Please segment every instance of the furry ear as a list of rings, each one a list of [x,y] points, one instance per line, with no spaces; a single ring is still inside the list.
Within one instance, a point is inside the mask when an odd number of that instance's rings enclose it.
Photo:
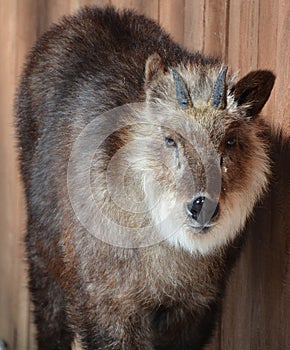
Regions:
[[[269,97],[274,84],[275,78],[272,72],[264,70],[257,70],[250,73],[237,82],[237,84],[232,88],[232,92],[234,96],[234,99],[239,107],[245,112],[245,117],[251,117],[257,115],[262,109],[267,101]]]
[[[147,59],[145,69],[145,77],[146,85],[151,82],[158,79],[165,72],[165,68],[161,58],[158,53],[154,53]]]

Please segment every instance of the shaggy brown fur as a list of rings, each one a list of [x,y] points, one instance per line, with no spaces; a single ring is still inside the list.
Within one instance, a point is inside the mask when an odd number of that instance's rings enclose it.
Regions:
[[[30,280],[30,290],[35,309],[35,318],[39,350],[70,349],[74,338],[77,334],[84,349],[139,350],[172,350],[201,349],[208,340],[214,325],[228,273],[236,256],[241,238],[239,233],[258,198],[266,186],[269,169],[262,124],[256,116],[268,100],[274,81],[273,73],[265,71],[252,72],[237,83],[228,78],[226,83],[225,108],[216,110],[211,104],[213,89],[222,64],[218,60],[182,49],[154,22],[131,12],[118,13],[113,9],[86,8],[74,16],[65,18],[42,36],[30,53],[19,90],[17,101],[17,124],[19,139],[21,169],[25,186],[27,203],[27,233],[26,240]],[[139,120],[145,123],[130,124],[131,115],[120,116],[127,124],[107,137],[92,159],[90,178],[93,194],[103,213],[112,217],[112,226],[102,220],[95,222],[96,213],[86,204],[85,191],[80,183],[72,187],[80,191],[77,200],[83,207],[95,235],[88,232],[74,213],[68,192],[67,171],[72,150],[77,139],[84,128],[96,119],[100,134],[88,133],[93,148],[96,139],[107,126],[104,112],[125,104],[140,101]],[[191,145],[205,130],[220,162],[221,190],[218,207],[210,225],[198,231],[194,220],[188,217],[184,206],[198,194],[206,192],[206,196],[211,196],[211,187],[207,188],[203,158],[208,155],[207,146],[198,153]],[[113,239],[118,233],[113,222],[135,229],[136,239],[141,228],[151,226],[152,239],[158,238],[155,244],[136,248],[107,244],[106,239]],[[147,206],[159,202],[151,211],[133,213],[128,198],[119,197],[125,203],[122,209],[112,200],[106,186],[107,174],[111,174],[112,186],[118,184],[121,169],[129,168],[124,179],[126,191],[136,202],[142,200]],[[178,107],[172,68],[181,76],[190,98],[189,107],[183,110]],[[166,227],[157,225],[164,217],[164,208],[170,208],[173,196],[177,206],[168,219]],[[182,224],[175,234],[168,235],[175,223],[181,220]],[[127,151],[112,164],[111,159],[128,145]],[[75,163],[76,175],[85,171]],[[156,179],[161,186],[155,187]]]

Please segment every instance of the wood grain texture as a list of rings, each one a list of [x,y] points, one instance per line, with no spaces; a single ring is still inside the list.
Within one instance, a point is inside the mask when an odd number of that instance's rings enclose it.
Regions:
[[[52,21],[56,21],[64,14],[70,14],[83,5],[112,5],[118,8],[132,8],[158,21],[180,43],[190,49],[218,55],[235,71],[240,70],[240,76],[256,68],[273,70],[277,76],[274,90],[263,112],[264,119],[273,127],[273,175],[270,192],[257,207],[254,215],[246,230],[248,239],[239,261],[230,278],[221,316],[215,335],[206,350],[282,350],[290,348],[290,277],[289,273],[290,241],[290,161],[288,140],[290,135],[289,100],[289,25],[290,3],[285,0],[174,0],[48,0],[0,0],[0,135],[0,335],[8,341],[11,349],[20,350],[34,350],[35,344],[27,290],[23,248],[22,243],[25,219],[22,191],[17,167],[15,141],[13,127],[13,98],[18,79],[26,53],[38,36],[46,30]],[[277,137],[281,128],[282,138]]]
[[[290,106],[289,102],[290,90],[290,61],[289,57],[290,47],[289,35],[290,31],[290,23],[289,19],[290,15],[290,10],[289,1],[285,0],[279,0],[278,12],[277,16],[278,20],[277,26],[278,26],[275,39],[271,39],[277,41],[277,48],[273,56],[275,55],[276,61],[276,72],[279,77],[276,82],[275,87],[273,102],[271,106],[273,108],[273,112],[271,116],[271,124],[274,128],[278,124],[281,129],[283,130],[285,137],[290,137]],[[279,74],[281,70],[282,74]]]
[[[111,1],[109,0],[79,0],[79,7],[84,6],[97,6],[102,7],[106,6],[111,5]]]
[[[281,147],[279,140],[273,140],[274,149],[273,156],[274,164],[271,191],[257,207],[254,216],[247,228],[248,240],[239,262],[230,279],[224,306],[221,325],[221,339],[222,349],[289,349],[289,237],[290,229],[289,218],[286,213],[290,210],[289,204],[290,190],[289,174],[290,170],[289,161],[289,147]]]
[[[185,0],[184,3],[185,10],[184,11],[185,15],[184,18],[184,44],[189,50],[204,51],[205,22],[205,4],[204,0],[194,0],[196,1],[189,0]]]
[[[41,35],[44,31],[48,29],[48,27],[51,23],[56,22],[64,15],[68,15],[74,13],[79,7],[79,0],[69,0],[65,1],[59,0],[38,0],[36,2],[38,6],[37,13],[38,11],[38,35]]]
[[[225,62],[227,59],[227,43],[228,9],[228,1],[220,0],[213,1],[209,0],[206,0],[204,8],[205,12],[204,17],[204,52],[207,54],[216,56],[221,57]]]
[[[168,1],[160,1],[159,8],[159,22],[162,27],[171,34],[172,38],[179,43],[183,45],[184,39],[184,14],[185,4],[184,0],[177,1],[175,0],[170,0]]]
[[[24,43],[29,41],[28,37],[34,40],[33,33],[28,30],[18,33],[19,14],[21,7],[16,0],[6,2],[0,1],[0,21],[1,25],[0,36],[1,53],[0,58],[0,171],[0,335],[8,341],[12,349],[28,349],[29,337],[29,312],[28,295],[26,287],[26,269],[23,263],[23,248],[21,244],[24,231],[24,204],[17,166],[15,140],[13,126],[13,107],[14,93],[18,75],[27,49]],[[34,4],[27,1],[27,7],[33,12]],[[34,16],[30,17],[34,27]]]
[[[242,76],[244,74],[249,70],[253,70],[257,68],[258,44],[259,8],[259,0],[238,0],[236,1],[231,1],[229,5],[229,19],[228,62],[234,71],[239,70]]]
[[[159,4],[158,0],[153,0],[149,1],[143,0],[111,0],[110,2],[112,6],[115,6],[116,8],[123,9],[127,8],[136,10],[138,13],[143,14],[157,21],[158,20],[159,8]]]

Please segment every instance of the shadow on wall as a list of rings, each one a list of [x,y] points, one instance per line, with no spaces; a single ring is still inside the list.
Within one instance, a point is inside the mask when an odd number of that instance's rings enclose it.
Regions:
[[[289,329],[286,328],[290,318],[289,305],[286,304],[289,299],[290,273],[290,253],[289,249],[290,239],[290,161],[290,147],[289,136],[280,134],[270,136],[271,150],[272,174],[268,192],[257,206],[247,227],[247,238],[244,249],[242,249],[241,255],[230,277],[226,291],[226,296],[223,303],[223,312],[219,321],[214,338],[206,350],[217,350],[216,345],[221,344],[219,350],[225,349],[263,349],[272,350],[289,348]],[[228,334],[232,334],[230,340]]]

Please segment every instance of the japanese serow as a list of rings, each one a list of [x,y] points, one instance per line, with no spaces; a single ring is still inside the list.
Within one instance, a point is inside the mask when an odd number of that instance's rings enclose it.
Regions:
[[[33,304],[39,349],[70,349],[76,336],[83,349],[140,350],[161,350],[202,349],[212,333],[229,271],[238,253],[244,225],[255,204],[267,186],[269,167],[264,125],[258,115],[269,97],[275,78],[271,71],[252,71],[240,80],[236,79],[218,59],[187,51],[178,45],[154,22],[130,11],[118,12],[110,8],[87,8],[51,27],[39,40],[29,55],[17,96],[16,108],[21,167],[27,202],[27,227],[26,244],[29,269],[29,285]]]

